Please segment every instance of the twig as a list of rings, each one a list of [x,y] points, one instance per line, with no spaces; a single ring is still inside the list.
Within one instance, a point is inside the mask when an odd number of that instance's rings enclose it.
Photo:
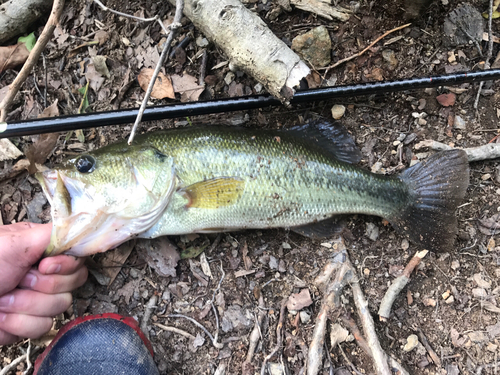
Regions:
[[[204,331],[211,340],[213,345],[218,349],[219,349],[223,348],[223,344],[217,342],[216,340],[204,326],[191,317],[180,314],[171,314],[166,317],[181,318],[187,319]]]
[[[170,32],[164,45],[163,50],[154,72],[150,81],[136,119],[132,129],[128,140],[128,144],[131,145],[133,141],[138,126],[141,121],[144,111],[146,107],[152,91],[156,82],[156,80],[161,68],[166,60],[171,48],[171,44],[174,37],[177,33],[177,30],[182,26],[180,22],[182,17],[184,5],[184,0],[176,0],[176,9],[173,23],[169,26],[170,28]]]
[[[168,331],[179,334],[193,340],[195,340],[195,336],[194,336],[187,332],[182,330],[175,327],[168,326],[158,323],[154,323],[152,324],[166,331]]]
[[[490,68],[490,64],[489,62],[492,56],[493,45],[492,28],[492,24],[493,4],[493,0],[489,0],[489,6],[488,29],[488,50],[485,62],[485,69],[489,69]],[[481,81],[478,90],[476,98],[474,102],[474,109],[477,109],[480,96],[484,81]]]
[[[338,245],[340,250],[324,268],[323,273],[315,279],[321,283],[317,287],[326,286],[327,290],[325,290],[322,305],[317,317],[307,357],[307,375],[314,375],[318,374],[321,367],[323,356],[323,347],[327,320],[331,312],[340,306],[340,294],[342,290],[351,280],[353,275],[348,266],[344,263],[347,258],[347,253],[342,241]],[[333,281],[330,280],[334,270],[338,270]]]
[[[30,360],[31,350],[31,341],[32,340],[28,339],[28,346],[26,354],[26,357],[27,367],[23,373],[23,375],[24,375],[28,374],[32,367],[32,364]]]
[[[404,25],[400,26],[388,31],[381,36],[379,37],[367,47],[360,52],[357,53],[351,56],[338,61],[332,65],[331,65],[327,67],[317,69],[319,70],[327,70],[332,69],[342,64],[355,58],[359,57],[365,53],[365,52],[371,48],[382,39],[394,32],[402,29],[407,27],[411,25],[411,23],[409,23]]]
[[[198,81],[200,86],[204,85],[204,81],[205,79],[207,62],[208,58],[208,54],[206,48],[203,52],[200,70],[200,74],[199,81]]]
[[[352,362],[347,356],[341,346],[339,342],[337,345],[342,355],[346,361],[353,371],[354,372],[359,375],[364,375],[361,373],[357,370]]]
[[[429,354],[432,360],[437,367],[442,367],[442,364],[440,358],[431,346],[428,341],[422,330],[419,327],[417,331],[420,340],[423,345]]]
[[[19,364],[26,359],[27,355],[28,354],[23,354],[23,355],[17,358],[10,363],[1,370],[0,371],[0,375],[6,375]]]
[[[369,347],[371,348],[374,365],[377,374],[382,375],[392,375],[387,361],[387,355],[383,350],[378,339],[375,329],[375,325],[368,308],[368,303],[363,294],[359,283],[357,277],[355,277],[355,270],[349,259],[346,259],[346,263],[349,267],[353,275],[351,283],[351,287],[355,304],[362,323],[364,333]]]
[[[469,163],[477,161],[493,159],[500,157],[500,143],[491,143],[486,145],[475,147],[462,149],[467,153]],[[444,151],[456,149],[461,149],[449,146],[443,143],[432,140],[424,140],[415,145],[415,149],[418,150],[425,147],[435,151]]]
[[[8,111],[16,95],[27,78],[53,33],[53,32],[57,25],[64,6],[64,0],[54,0],[52,9],[48,20],[34,47],[31,51],[25,63],[17,76],[9,86],[9,89],[4,98],[0,103],[0,123],[6,121]]]
[[[245,374],[246,372],[254,374],[252,370],[252,372],[246,370],[251,364],[255,350],[259,341],[261,337],[261,332],[260,328],[262,324],[264,318],[266,314],[264,298],[262,293],[260,291],[258,300],[259,312],[255,321],[254,327],[250,335],[249,340],[249,345],[247,355],[245,360],[242,365],[242,374]]]
[[[261,367],[261,375],[265,375],[266,367],[267,367],[267,363],[278,351],[282,347],[282,343],[283,339],[282,330],[285,318],[285,314],[288,298],[284,298],[281,303],[280,310],[280,315],[276,330],[277,340],[276,344],[270,354],[265,357]]]
[[[427,256],[428,250],[422,250],[424,251],[417,252],[407,265],[400,276],[393,280],[393,281],[387,290],[381,302],[378,313],[380,321],[385,321],[389,318],[391,311],[392,306],[396,298],[401,290],[406,286],[409,281],[411,273],[420,263],[423,257]]]
[[[148,302],[145,307],[145,309],[141,323],[140,327],[143,332],[149,340],[149,335],[148,324],[152,313],[154,309],[156,309],[157,300],[157,296],[153,295]]]

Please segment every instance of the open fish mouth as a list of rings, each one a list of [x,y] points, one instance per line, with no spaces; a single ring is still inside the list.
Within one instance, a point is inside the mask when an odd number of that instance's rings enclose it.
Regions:
[[[52,226],[52,232],[50,242],[43,256],[54,256],[62,253],[78,256],[85,256],[110,249],[147,230],[159,219],[169,202],[175,187],[175,180],[173,164],[171,164],[170,180],[162,191],[151,191],[141,184],[141,178],[136,178],[136,184],[126,197],[110,205],[108,199],[92,185],[79,179],[70,177],[62,170],[49,170],[36,175],[51,206]],[[138,173],[133,168],[130,173]],[[143,199],[137,197],[147,197]]]

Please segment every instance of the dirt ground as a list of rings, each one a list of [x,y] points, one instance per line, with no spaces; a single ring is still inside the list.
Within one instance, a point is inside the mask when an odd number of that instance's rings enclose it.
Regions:
[[[77,315],[112,312],[133,316],[141,323],[151,297],[158,298],[146,328],[155,351],[155,359],[162,374],[215,374],[240,374],[247,354],[249,337],[259,312],[257,290],[264,296],[265,311],[259,343],[251,363],[258,374],[263,361],[277,343],[276,331],[282,301],[307,288],[313,301],[299,313],[287,311],[283,321],[283,344],[268,362],[285,366],[286,372],[274,368],[272,374],[301,374],[323,296],[313,282],[333,253],[332,239],[313,241],[282,229],[172,237],[170,241],[181,249],[206,247],[205,254],[213,277],[203,276],[199,257],[179,260],[174,276],[159,276],[137,248],[118,261],[102,255],[92,257],[95,270],[84,287],[74,293],[74,307],[58,319],[57,327]],[[500,170],[497,160],[471,163],[471,176],[466,198],[458,210],[459,234],[451,253],[429,253],[395,301],[392,316],[385,323],[378,320],[377,309],[389,285],[419,248],[397,233],[380,218],[360,215],[351,217],[342,235],[369,305],[382,347],[412,374],[495,374],[499,372],[500,314],[500,239],[494,230],[479,223],[500,212]],[[362,167],[392,174],[415,159],[426,158],[428,150],[414,148],[419,141],[430,139],[461,147],[473,147],[497,141],[500,104],[497,83],[486,82],[476,110],[472,107],[478,90],[477,84],[311,103],[290,108],[284,107],[142,124],[141,131],[202,123],[238,125],[257,128],[283,128],[317,117],[331,118],[330,109],[336,103],[347,107],[341,121],[352,134],[363,153]],[[449,46],[444,42],[442,25],[446,16],[460,4],[455,0],[434,1],[411,13],[404,1],[340,2],[342,6],[358,8],[347,22],[330,21],[300,10],[282,11],[276,1],[251,0],[245,5],[259,14],[278,37],[290,44],[294,37],[320,25],[326,26],[332,40],[332,63],[359,51],[380,35],[408,20],[412,26],[389,36],[359,58],[317,75],[329,83],[343,84],[424,76],[479,69],[488,43]],[[11,120],[36,117],[44,108],[43,91],[47,89],[47,107],[57,99],[60,114],[76,114],[82,97],[78,90],[91,80],[88,98],[90,112],[138,106],[144,94],[135,79],[142,67],[154,67],[162,37],[158,24],[146,25],[103,11],[90,2],[68,1],[60,25],[36,68],[15,103]],[[200,77],[201,49],[208,51],[206,86],[200,100],[256,93],[256,81],[239,71],[231,82],[225,82],[229,69],[224,56],[211,44],[203,47],[202,36],[186,18],[175,45],[189,35],[190,39],[166,64],[164,73]],[[25,173],[0,182],[1,215],[4,224],[25,220],[50,221],[50,209],[36,180]],[[340,344],[344,353],[330,344],[330,329],[340,316],[351,316],[361,328],[349,287],[342,294],[342,311],[332,314],[325,342],[329,355],[324,357],[321,374],[346,373],[375,373],[371,360],[352,339]],[[57,147],[46,164],[50,166],[69,155],[97,148],[128,136],[131,126],[89,129],[80,134],[60,135]],[[111,1],[106,5],[130,14],[173,18],[173,9],[167,2],[133,1]],[[97,83],[95,72],[83,73],[95,55],[106,55],[110,76]],[[421,333],[440,359],[438,367],[421,343],[411,351],[404,350],[408,336]],[[5,366],[24,352],[26,343],[0,348],[0,366]],[[195,318],[224,345],[217,349],[203,330],[184,318],[171,318],[168,314],[181,314]],[[456,95],[456,104],[444,108],[435,97],[453,91]],[[195,340],[162,329],[153,323],[179,328],[195,336]],[[11,70],[0,76],[0,89],[12,81],[17,71]],[[30,136],[12,140],[22,149],[36,140]],[[487,1],[467,1],[478,12],[487,11]],[[114,280],[108,287],[105,266],[116,270]],[[16,161],[0,162],[0,171],[7,171]],[[76,48],[99,35],[101,43]],[[209,301],[215,300],[219,328]],[[493,33],[499,35],[498,19],[493,21]],[[20,374],[27,366],[22,362],[15,370]],[[167,100],[151,100],[155,104],[173,103]],[[492,58],[500,51],[495,43]],[[43,21],[34,30],[38,34],[43,26]],[[392,37],[403,36],[385,45]]]

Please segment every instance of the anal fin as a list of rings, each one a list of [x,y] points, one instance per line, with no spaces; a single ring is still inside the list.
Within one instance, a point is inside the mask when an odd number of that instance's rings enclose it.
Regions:
[[[188,201],[187,207],[192,208],[194,207],[199,208],[216,209],[220,207],[232,205],[232,204],[236,203],[243,193],[244,189],[245,183],[242,179],[234,177],[219,177],[200,182],[195,183],[184,188],[180,191],[187,197]]]
[[[313,223],[295,227],[291,227],[290,230],[294,232],[302,235],[309,238],[315,239],[319,239],[328,237],[333,236],[338,234],[342,231],[345,226],[345,215],[337,215],[327,219]]]

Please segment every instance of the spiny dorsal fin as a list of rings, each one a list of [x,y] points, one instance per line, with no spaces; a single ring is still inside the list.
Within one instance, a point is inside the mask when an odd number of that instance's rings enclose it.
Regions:
[[[353,164],[358,163],[362,157],[361,151],[357,147],[354,140],[345,127],[344,127],[338,122],[319,121],[319,120],[291,128],[287,131],[298,137],[307,139],[318,146],[332,154],[337,160]]]
[[[181,193],[183,193],[189,201],[187,207],[191,208],[192,207],[213,209],[234,204],[241,196],[244,190],[245,182],[241,179],[234,177],[219,177],[195,183],[181,190]]]

